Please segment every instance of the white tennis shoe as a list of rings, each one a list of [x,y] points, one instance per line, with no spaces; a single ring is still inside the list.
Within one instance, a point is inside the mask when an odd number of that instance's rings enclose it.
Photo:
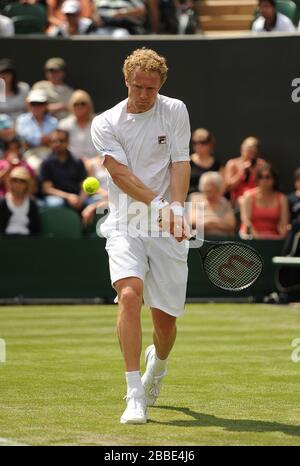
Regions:
[[[153,406],[157,399],[161,390],[164,376],[167,374],[167,369],[158,375],[154,375],[153,369],[154,371],[155,353],[155,348],[154,344],[153,344],[146,348],[145,355],[146,370],[142,377],[142,383],[144,387],[147,406]]]
[[[147,421],[147,408],[145,396],[137,396],[133,394],[130,394],[125,397],[127,402],[127,406],[123,414],[120,419],[121,424],[145,424]]]

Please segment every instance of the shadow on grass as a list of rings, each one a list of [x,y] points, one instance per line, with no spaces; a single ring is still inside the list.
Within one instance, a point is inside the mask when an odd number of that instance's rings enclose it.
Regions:
[[[220,427],[228,431],[235,432],[281,432],[287,435],[294,436],[300,436],[300,426],[294,425],[283,424],[275,422],[241,419],[232,419],[220,418],[209,414],[199,413],[188,408],[169,406],[158,406],[151,409],[159,409],[179,412],[191,417],[193,419],[181,420],[172,420],[168,422],[160,421],[148,420],[149,423],[181,427]]]

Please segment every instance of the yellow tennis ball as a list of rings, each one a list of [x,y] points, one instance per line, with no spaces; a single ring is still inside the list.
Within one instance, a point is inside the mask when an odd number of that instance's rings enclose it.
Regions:
[[[82,185],[83,189],[86,193],[90,195],[96,193],[98,190],[100,186],[99,180],[94,177],[89,177],[84,180]]]

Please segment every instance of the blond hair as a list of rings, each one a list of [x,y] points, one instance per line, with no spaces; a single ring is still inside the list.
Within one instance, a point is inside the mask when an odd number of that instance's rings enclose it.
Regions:
[[[135,50],[125,59],[123,67],[123,74],[127,80],[135,70],[139,67],[142,71],[151,72],[156,72],[160,75],[161,82],[163,85],[167,78],[168,68],[166,63],[166,59],[153,50],[145,48]]]
[[[90,110],[90,117],[91,119],[94,115],[94,106],[91,97],[86,91],[80,89],[76,90],[75,90],[71,96],[71,97],[68,104],[69,108],[69,112],[74,115],[74,106],[77,101],[83,102],[81,101],[86,102]]]

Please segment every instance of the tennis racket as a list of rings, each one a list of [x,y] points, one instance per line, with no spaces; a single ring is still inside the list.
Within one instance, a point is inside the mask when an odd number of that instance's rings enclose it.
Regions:
[[[264,265],[263,260],[259,253],[252,247],[236,241],[216,241],[202,240],[204,246],[195,248],[201,259],[204,271],[210,282],[217,287],[223,290],[233,292],[238,292],[246,289],[253,285],[259,278],[263,270]],[[193,241],[198,240],[194,235],[188,241]]]

